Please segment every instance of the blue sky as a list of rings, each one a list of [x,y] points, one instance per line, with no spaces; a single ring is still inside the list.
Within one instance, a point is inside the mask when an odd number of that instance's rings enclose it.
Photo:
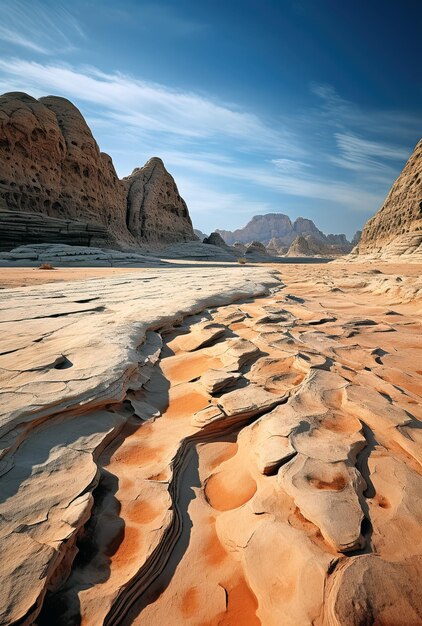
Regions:
[[[188,203],[194,225],[204,231],[243,226],[255,213],[278,212],[311,218],[325,232],[353,234],[377,210],[421,135],[422,107],[420,33],[422,25],[422,3],[418,0],[179,0],[175,1],[47,0],[0,0],[0,92],[20,90],[35,96],[53,94],[68,97],[81,109],[103,151],[110,153],[120,176],[126,175],[153,155],[162,157]]]

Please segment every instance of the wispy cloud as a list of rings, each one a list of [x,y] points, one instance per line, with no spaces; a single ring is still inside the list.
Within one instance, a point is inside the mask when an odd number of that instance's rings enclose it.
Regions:
[[[36,43],[31,39],[28,38],[24,35],[10,28],[4,26],[0,26],[0,40],[17,45],[42,54],[47,54],[47,50],[42,46]]]
[[[172,89],[166,86],[136,79],[120,73],[108,74],[91,67],[76,69],[65,65],[45,64],[16,59],[0,60],[0,70],[14,88],[26,89],[37,94],[54,91],[59,94],[107,108],[108,118],[117,125],[131,127],[138,133],[176,135],[182,140],[230,138],[251,146],[255,149],[279,153],[286,149],[289,153],[298,154],[302,152],[292,133],[285,129],[275,128],[254,114],[197,93]]]
[[[364,134],[383,136],[393,137],[402,141],[407,138],[414,139],[420,133],[421,125],[420,116],[403,111],[375,109],[368,108],[364,109],[343,98],[331,84],[311,83],[311,91],[318,99],[318,106],[312,117],[318,119],[319,123],[325,122],[328,126]]]
[[[86,37],[78,21],[66,7],[58,0],[54,2],[42,2],[35,0],[28,2],[24,0],[3,0],[0,4],[0,40],[10,43],[36,53],[45,55],[59,51],[63,53],[73,50],[75,46],[74,41]]]
[[[284,116],[281,124],[236,104],[225,102],[212,95],[174,88],[120,73],[103,72],[94,67],[78,67],[56,62],[43,63],[10,58],[0,61],[0,91],[24,90],[38,97],[52,92],[75,101],[109,146],[121,176],[154,154],[161,156],[174,175],[194,217],[208,215],[215,227],[227,223],[229,214],[246,216],[277,210],[289,211],[289,201],[294,206],[301,205],[301,214],[306,218],[316,205],[335,215],[341,226],[341,213],[362,212],[362,221],[378,208],[410,150],[395,134],[381,128],[396,127],[395,114],[417,141],[415,119],[400,112],[364,111],[344,99],[329,85],[312,85],[317,105],[308,110]]]
[[[281,192],[288,195],[311,199],[318,199],[340,204],[354,210],[369,211],[379,200],[379,196],[375,193],[368,189],[364,189],[354,184],[335,180],[316,174],[309,174],[305,171],[281,171],[276,164],[269,167],[264,164],[260,166],[249,166],[244,164],[225,162],[211,158],[206,154],[164,151],[162,155],[166,163],[183,171],[236,181],[242,182],[244,186],[259,187],[276,192]]]

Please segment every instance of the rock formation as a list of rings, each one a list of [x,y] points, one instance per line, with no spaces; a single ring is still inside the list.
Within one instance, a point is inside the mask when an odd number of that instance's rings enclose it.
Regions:
[[[422,260],[422,140],[420,140],[414,150],[400,175],[393,185],[383,205],[375,215],[367,222],[357,245],[350,256],[351,260],[365,257],[410,260]]]
[[[327,235],[324,241],[323,239],[307,234],[309,235],[299,236],[293,241],[288,250],[286,255],[289,257],[313,257],[317,256],[330,257],[336,257],[341,256],[351,251],[352,247],[344,235]]]
[[[418,270],[406,267],[401,275],[329,265],[283,266],[283,284],[277,272],[259,268],[194,266],[163,267],[93,279],[0,290],[0,440],[0,625],[142,626],[217,624],[232,626],[354,626],[365,624],[414,625],[422,623],[422,506],[419,314],[422,286]]]
[[[7,93],[0,97],[0,196],[4,208],[10,211],[42,214],[49,217],[81,222],[100,229],[105,228],[111,239],[126,247],[148,242],[170,242],[196,239],[185,203],[180,197],[175,183],[159,159],[151,159],[144,167],[134,171],[132,175],[123,181],[119,181],[110,156],[101,152],[81,113],[71,102],[63,98],[50,96],[37,100],[24,93]]]
[[[227,244],[232,245],[237,241],[243,243],[248,243],[254,240],[266,244],[274,237],[281,240],[285,244],[289,245],[302,231],[295,229],[295,224],[299,230],[302,225],[308,233],[313,223],[309,220],[303,220],[299,217],[298,224],[292,222],[288,216],[280,213],[274,214],[258,215],[253,217],[245,227],[233,231],[221,230],[217,230]]]
[[[344,234],[336,235],[326,235],[319,230],[311,220],[299,217],[292,223],[289,217],[283,214],[268,214],[256,216],[243,228],[234,231],[216,230],[230,246],[236,241],[247,243],[255,240],[265,244],[270,254],[282,255],[286,253],[290,245],[299,237],[312,237],[311,241],[320,242],[321,250],[325,246],[331,247],[331,253],[335,255],[348,253],[353,248],[347,240]],[[309,256],[313,255],[311,249]],[[319,250],[316,254],[320,254]]]
[[[209,235],[207,235],[198,229],[195,229],[194,227],[194,233],[198,238],[201,242]]]
[[[89,246],[94,245],[108,247],[115,247],[116,243],[109,234],[106,227],[97,223],[87,223],[76,220],[63,219],[50,217],[40,213],[8,211],[0,209],[0,251],[10,250],[16,247],[29,244],[62,242],[64,244],[78,246]]]
[[[286,254],[288,250],[288,246],[283,245],[280,240],[274,237],[270,240],[266,246],[267,251],[271,254],[274,255],[282,255]]]
[[[268,258],[269,254],[264,244],[259,241],[253,241],[246,246],[245,255],[248,257],[261,257]]]
[[[356,231],[351,241],[351,245],[354,246],[356,246],[359,242],[363,231],[359,230],[357,231]]]
[[[206,244],[218,246],[222,248],[229,248],[229,247],[218,232],[212,232],[209,236],[204,238],[203,243]]]
[[[185,201],[181,198],[174,180],[165,168],[161,159],[155,157],[151,159],[141,168],[135,169],[129,177],[123,179],[127,192],[127,208],[126,221],[128,229],[135,237],[139,241],[151,243],[169,243],[193,240],[197,239],[193,232],[192,224]]]

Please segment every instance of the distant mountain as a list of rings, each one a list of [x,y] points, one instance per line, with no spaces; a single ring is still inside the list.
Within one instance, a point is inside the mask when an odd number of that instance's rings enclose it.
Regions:
[[[362,231],[361,230],[357,230],[359,231],[356,231],[351,241],[352,246],[356,246],[359,242],[362,235]]]
[[[318,241],[328,246],[332,246],[344,253],[349,252],[352,247],[344,234],[334,235],[335,234],[326,235],[316,227],[312,220],[300,217],[292,222],[288,216],[280,213],[272,213],[268,214],[254,216],[245,227],[233,231],[221,230],[216,230],[223,238],[227,244],[232,245],[236,242],[247,243],[254,241],[259,241],[269,247],[273,253],[276,249],[280,253],[285,253],[286,249],[299,237],[304,237],[311,236],[313,241]]]
[[[198,229],[194,229],[194,234],[198,237],[201,242],[206,238],[207,238],[207,235]]]

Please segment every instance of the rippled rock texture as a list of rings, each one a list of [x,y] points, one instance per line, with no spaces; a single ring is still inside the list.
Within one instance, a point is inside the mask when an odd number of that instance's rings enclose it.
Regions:
[[[420,321],[421,292],[418,276],[358,270],[345,278],[340,266],[283,266],[282,283],[278,271],[258,268],[202,267],[144,269],[118,276],[0,292],[1,357],[0,362],[2,382],[0,544],[2,552],[0,624],[115,625],[305,625],[421,624],[422,516]]]

